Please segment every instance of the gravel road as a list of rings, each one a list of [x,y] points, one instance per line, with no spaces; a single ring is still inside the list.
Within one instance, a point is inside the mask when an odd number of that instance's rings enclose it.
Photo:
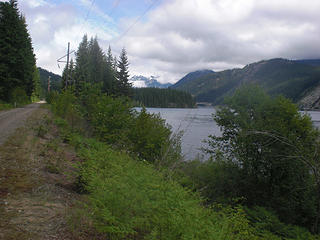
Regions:
[[[19,127],[23,126],[24,125],[24,121],[30,116],[32,112],[38,108],[41,104],[42,103],[32,103],[34,104],[27,105],[23,107],[10,110],[6,111],[1,111],[0,114],[0,144],[3,144],[8,137]]]

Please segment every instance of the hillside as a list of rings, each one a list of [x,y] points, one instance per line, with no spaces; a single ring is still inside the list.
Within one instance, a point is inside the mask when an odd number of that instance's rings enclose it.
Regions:
[[[45,69],[39,67],[38,69],[39,71],[40,77],[40,81],[41,87],[43,91],[42,91],[44,95],[43,98],[46,94],[48,89],[48,80],[49,76],[51,77],[50,84],[50,89],[55,91],[59,91],[61,87],[61,83],[62,79],[60,75],[55,74]]]
[[[260,85],[271,95],[283,95],[297,102],[320,83],[320,68],[303,59],[303,62],[277,58],[278,59],[265,60],[247,65],[241,69],[234,69],[217,72],[209,72],[205,74],[199,75],[192,73],[187,74],[187,75],[171,87],[173,88],[186,91],[195,96],[198,102],[210,102],[214,104],[218,104],[222,102],[225,96],[229,95],[238,87],[243,84],[252,83]]]

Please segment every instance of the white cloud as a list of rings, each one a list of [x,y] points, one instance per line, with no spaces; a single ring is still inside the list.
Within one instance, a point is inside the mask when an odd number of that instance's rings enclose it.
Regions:
[[[80,15],[75,6],[65,3],[57,5],[41,0],[23,0],[19,2],[19,8],[23,14],[25,14],[30,34],[32,39],[34,50],[37,60],[37,65],[59,74],[61,74],[64,64],[61,63],[59,68],[57,63],[57,59],[65,55],[67,51],[67,45],[69,41],[72,50],[76,50],[85,32],[90,36],[97,36],[101,42],[109,42],[112,37],[115,33],[110,30],[107,31],[98,24],[88,21],[84,21],[83,15]]]
[[[193,70],[205,68],[217,70],[233,67],[240,67],[251,62],[276,57],[299,58],[306,58],[319,57],[320,49],[319,41],[320,35],[320,18],[318,12],[320,8],[320,1],[308,0],[302,1],[296,0],[180,0],[165,1],[163,5],[148,14],[148,21],[136,24],[131,30],[121,41],[117,46],[126,46],[128,52],[133,60],[131,65],[135,70],[148,72],[150,74],[157,74],[168,77],[161,77],[159,81],[176,81],[181,76]]]
[[[103,49],[107,48],[110,42],[116,56],[122,48],[126,46],[130,63],[130,74],[154,75],[160,76],[159,81],[164,82],[174,82],[189,72],[199,69],[211,69],[215,71],[236,67],[240,67],[255,61],[277,57],[283,57],[296,59],[303,58],[319,58],[320,48],[320,15],[318,11],[320,7],[320,1],[312,0],[253,0],[162,0],[160,5],[150,11],[141,21],[136,24],[122,37],[117,39],[136,19],[123,17],[119,23],[112,22],[109,16],[95,5],[91,6],[92,2],[88,0],[71,1],[85,7],[86,12],[91,8],[92,14],[88,21],[84,22],[85,16],[73,5],[65,3],[60,5],[50,4],[44,0],[21,0],[19,4],[27,19],[39,65],[57,73],[56,59],[65,54],[68,40],[73,49],[77,48],[84,32],[91,36],[97,35]],[[119,0],[113,0],[110,6],[118,7]],[[97,16],[103,19],[105,24],[96,21],[93,16]],[[144,0],[150,4],[151,0]]]

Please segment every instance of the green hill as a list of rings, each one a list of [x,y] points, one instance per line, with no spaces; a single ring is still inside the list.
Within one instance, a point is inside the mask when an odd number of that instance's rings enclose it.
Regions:
[[[50,90],[53,91],[60,91],[62,79],[60,75],[58,75],[46,70],[39,67],[38,70],[39,70],[40,78],[40,83],[42,90],[42,91],[43,96],[40,97],[44,98],[47,93],[48,89],[48,80],[49,76],[51,77],[50,84]]]
[[[241,69],[235,69],[218,72],[209,72],[203,75],[197,76],[190,80],[190,77],[187,82],[182,79],[172,86],[172,88],[186,91],[194,95],[198,102],[210,102],[214,104],[219,104],[223,101],[224,97],[233,93],[235,89],[244,84],[251,83],[257,84],[264,88],[270,95],[283,95],[297,102],[313,89],[320,84],[320,67],[314,65],[301,62],[277,58],[278,59],[265,60],[247,65]]]

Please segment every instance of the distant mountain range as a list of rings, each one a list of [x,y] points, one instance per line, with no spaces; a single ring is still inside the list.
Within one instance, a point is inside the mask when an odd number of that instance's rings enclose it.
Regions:
[[[157,81],[156,77],[152,76],[148,77],[150,78],[141,75],[137,76],[136,75],[130,78],[130,81],[133,85],[133,87],[140,88],[148,87],[161,88],[167,88],[171,86],[173,84],[167,83],[163,84]]]
[[[278,58],[275,59],[265,60],[249,64],[241,69],[234,69],[218,72],[214,72],[210,70],[205,70],[193,72],[188,74],[171,87],[179,90],[183,90],[192,94],[198,102],[209,102],[215,104],[221,104],[225,96],[232,94],[238,87],[244,84],[251,83],[257,84],[264,88],[270,95],[283,95],[298,103],[303,107],[310,107],[314,108],[320,105],[320,59],[308,60],[290,60]],[[310,94],[315,96],[310,100]],[[317,100],[319,103],[315,103]]]

